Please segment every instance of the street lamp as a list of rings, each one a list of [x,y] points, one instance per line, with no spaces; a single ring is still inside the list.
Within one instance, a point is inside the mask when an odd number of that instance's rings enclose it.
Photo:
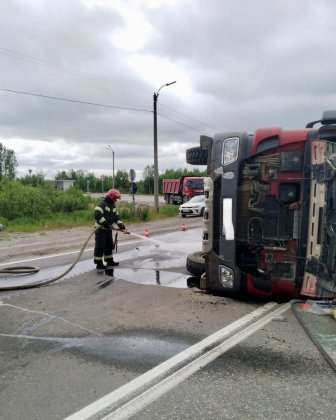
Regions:
[[[157,101],[159,94],[160,91],[163,87],[172,85],[172,84],[176,83],[176,81],[172,81],[174,82],[167,83],[163,85],[159,88],[157,92],[154,92],[153,98],[154,110],[154,196],[155,206],[156,212],[159,212],[159,199],[158,195],[159,187],[159,182],[158,163],[158,159],[157,136]]]
[[[105,147],[105,149],[110,150],[112,152],[113,164],[113,177],[112,184],[112,188],[114,188],[114,152],[111,147],[111,145],[107,145],[109,146]]]

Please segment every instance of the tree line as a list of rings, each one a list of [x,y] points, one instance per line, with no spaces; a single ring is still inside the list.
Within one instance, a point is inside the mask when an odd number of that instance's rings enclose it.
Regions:
[[[55,180],[74,180],[74,186],[86,192],[103,192],[113,187],[118,189],[123,193],[130,193],[130,182],[127,170],[117,170],[114,177],[109,175],[104,175],[103,178],[94,176],[95,174],[84,170],[72,170],[62,171],[56,174]],[[147,165],[143,171],[142,179],[138,181],[136,179],[137,187],[137,193],[144,194],[154,194],[154,165]],[[160,190],[161,192],[162,180],[166,178],[171,179],[176,179],[182,176],[206,176],[206,170],[202,171],[197,168],[195,168],[191,171],[185,168],[181,169],[168,169],[159,175],[159,182]]]
[[[117,170],[113,179],[113,175],[106,175],[99,177],[93,173],[82,169],[78,170],[69,169],[57,172],[54,180],[74,180],[74,188],[87,192],[104,192],[113,187],[118,189],[123,193],[130,193],[130,182],[127,170]],[[7,179],[12,180],[16,179],[24,185],[35,187],[43,186],[46,182],[44,173],[42,171],[35,173],[30,173],[20,178],[16,178],[16,170],[18,166],[14,151],[6,148],[0,142],[0,180]],[[137,193],[144,194],[154,194],[154,165],[148,165],[144,168],[141,180],[136,180],[137,186]],[[192,168],[192,170],[179,168],[181,169],[166,169],[163,173],[159,175],[159,189],[161,193],[162,182],[163,178],[176,179],[182,176],[206,176],[206,170],[201,171],[197,168]]]

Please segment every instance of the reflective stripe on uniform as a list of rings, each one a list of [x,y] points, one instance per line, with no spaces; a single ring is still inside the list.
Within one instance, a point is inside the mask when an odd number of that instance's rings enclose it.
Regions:
[[[97,211],[101,211],[99,212],[104,213],[103,209],[101,207],[97,206],[96,206],[94,210]]]
[[[105,227],[97,222],[95,222],[95,226],[94,224],[95,228],[107,229],[106,230],[108,229],[104,228]]]

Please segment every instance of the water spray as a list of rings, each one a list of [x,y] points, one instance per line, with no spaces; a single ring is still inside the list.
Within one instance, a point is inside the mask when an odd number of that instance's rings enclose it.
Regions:
[[[161,242],[151,238],[147,235],[143,236],[127,230],[115,229],[113,230],[115,230],[122,233],[134,236],[142,240],[148,240],[156,244],[154,245],[157,247],[159,247],[161,244],[162,246]]]

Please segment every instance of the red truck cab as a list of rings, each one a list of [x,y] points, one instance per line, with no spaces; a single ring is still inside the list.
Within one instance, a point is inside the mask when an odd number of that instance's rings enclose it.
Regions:
[[[335,297],[336,291],[336,112],[326,111],[321,120],[307,124],[306,129],[284,130],[280,128],[261,128],[250,134],[243,132],[232,132],[217,134],[212,138],[201,136],[202,159],[207,165],[208,177],[204,180],[205,206],[203,225],[203,242],[204,272],[201,278],[201,288],[216,291],[242,291],[261,296],[270,296],[276,294],[295,296],[301,295],[313,297]],[[187,152],[187,163],[200,164],[200,159],[193,159],[193,153]],[[321,128],[314,128],[315,123],[321,123]]]
[[[185,203],[193,197],[204,193],[204,177],[183,176],[179,179],[163,179],[162,187],[162,191],[164,195],[164,199],[166,203],[175,204]]]

